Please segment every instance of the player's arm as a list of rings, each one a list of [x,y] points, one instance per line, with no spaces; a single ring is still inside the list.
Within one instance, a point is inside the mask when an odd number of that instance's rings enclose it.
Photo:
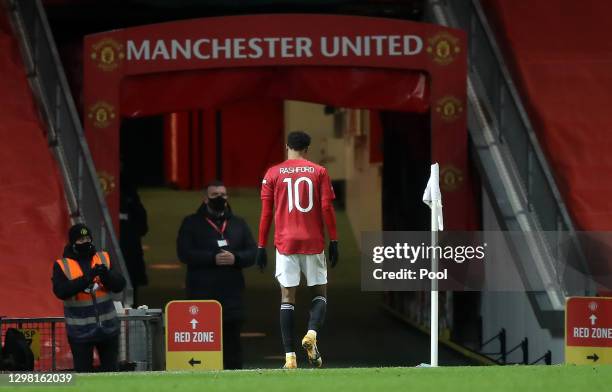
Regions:
[[[274,199],[266,198],[262,200],[262,209],[260,217],[259,229],[258,242],[258,247],[263,249],[267,245],[267,241],[269,232],[271,226],[273,211]]]
[[[258,247],[256,255],[256,262],[260,270],[263,271],[267,264],[266,246],[269,232],[271,226],[274,204],[274,191],[273,180],[267,172],[262,183],[261,195],[262,205],[262,209],[260,219],[258,238]]]
[[[332,200],[328,199],[322,199],[322,211],[324,220],[327,230],[330,241],[337,241],[337,236],[336,217],[334,208]]]
[[[326,170],[322,171],[321,188],[321,198],[323,219],[325,223],[330,241],[329,246],[329,256],[332,268],[335,267],[339,259],[338,242],[335,211],[333,205],[333,200],[336,198],[331,184],[331,180]]]

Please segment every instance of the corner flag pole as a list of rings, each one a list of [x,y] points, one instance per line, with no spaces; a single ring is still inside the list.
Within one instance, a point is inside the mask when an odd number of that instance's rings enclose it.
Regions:
[[[439,165],[436,163],[431,165],[431,173],[423,197],[423,201],[431,208],[431,246],[435,248],[438,244],[438,231],[443,231],[442,199],[439,184]],[[431,305],[430,330],[430,353],[431,361],[430,366],[434,367],[438,367],[438,335],[439,337],[438,326],[439,322],[438,317],[438,282],[435,277],[431,282],[431,297],[430,301]],[[438,256],[436,251],[433,251],[431,258],[431,272],[438,273]]]

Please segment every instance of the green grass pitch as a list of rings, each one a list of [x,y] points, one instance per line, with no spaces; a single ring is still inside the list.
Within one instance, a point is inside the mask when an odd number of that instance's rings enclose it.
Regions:
[[[419,368],[356,368],[334,369],[264,370],[205,372],[166,372],[77,375],[76,385],[62,388],[46,387],[45,390],[88,391],[136,392],[169,391],[181,392],[194,391],[281,391],[285,392],[314,391],[352,392],[361,391],[386,391],[483,392],[520,392],[610,391],[612,387],[612,366],[504,366]],[[19,391],[42,390],[36,387],[20,387]]]

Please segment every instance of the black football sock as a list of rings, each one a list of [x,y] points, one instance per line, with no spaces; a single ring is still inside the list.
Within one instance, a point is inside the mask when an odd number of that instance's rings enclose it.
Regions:
[[[294,334],[294,305],[290,303],[281,303],[280,310],[280,322],[282,337],[283,345],[286,353],[290,353],[295,352],[294,341],[293,332]]]
[[[309,330],[319,331],[323,324],[325,319],[327,303],[326,298],[322,296],[317,296],[311,301],[310,316],[308,326]]]

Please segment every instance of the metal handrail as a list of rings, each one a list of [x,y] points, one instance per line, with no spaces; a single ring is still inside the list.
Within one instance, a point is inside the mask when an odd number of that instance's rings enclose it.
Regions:
[[[48,132],[48,143],[54,154],[63,178],[66,199],[72,223],[84,222],[92,229],[94,241],[99,248],[108,251],[112,261],[118,265],[127,282],[121,298],[125,303],[131,303],[133,291],[126,266],[106,203],[77,111],[73,100],[44,9],[40,0],[5,0],[10,12],[11,20],[19,39],[29,81]]]
[[[506,341],[506,331],[503,327],[499,333],[480,344],[480,350],[479,350],[481,354],[490,357],[494,355],[499,355],[499,359],[494,359],[497,363],[504,364],[506,363],[507,356]],[[483,348],[495,340],[499,340],[499,352],[483,352]]]
[[[551,365],[552,363],[552,354],[551,350],[547,350],[542,356],[535,360],[530,363],[532,365],[534,365],[543,360],[546,365]]]

